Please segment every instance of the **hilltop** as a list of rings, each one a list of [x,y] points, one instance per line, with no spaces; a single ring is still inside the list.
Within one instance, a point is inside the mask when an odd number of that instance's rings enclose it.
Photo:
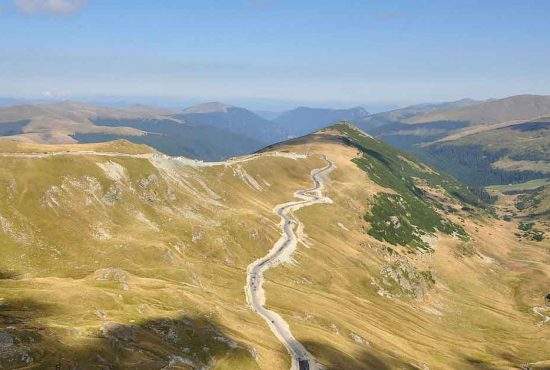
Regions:
[[[474,104],[468,104],[462,107],[452,107],[449,109],[438,110],[434,112],[423,113],[406,119],[406,122],[413,124],[418,123],[424,123],[438,121],[458,121],[467,122],[471,124],[488,124],[500,122],[535,119],[541,117],[550,115],[550,96],[532,95],[519,95],[496,100],[491,100]]]
[[[199,104],[183,109],[182,114],[196,114],[217,113],[226,113],[229,109],[235,107],[219,102],[209,102],[205,103]]]
[[[175,117],[191,124],[203,127],[213,127],[218,128],[258,143],[254,149],[256,150],[263,146],[282,140],[284,137],[282,130],[274,123],[259,116],[248,109],[232,106],[217,102],[211,102],[193,106],[185,109]]]
[[[318,130],[339,121],[351,121],[356,122],[362,120],[370,114],[364,108],[360,107],[356,107],[345,109],[311,108],[309,107],[297,107],[299,108],[284,112],[275,118],[274,122],[280,126],[282,130],[286,133],[288,138],[302,136]]]

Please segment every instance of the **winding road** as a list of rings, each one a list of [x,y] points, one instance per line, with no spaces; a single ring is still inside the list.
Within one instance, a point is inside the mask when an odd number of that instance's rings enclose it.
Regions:
[[[262,317],[276,336],[283,344],[291,356],[291,370],[312,370],[318,368],[316,361],[303,345],[294,338],[286,321],[277,313],[265,308],[265,292],[262,286],[263,282],[263,275],[265,271],[289,260],[296,249],[298,239],[294,231],[299,223],[292,213],[300,208],[316,204],[332,202],[330,198],[323,196],[324,180],[330,171],[334,169],[335,165],[326,158],[327,166],[311,171],[311,177],[314,183],[313,188],[295,191],[294,195],[298,200],[277,205],[273,212],[281,217],[281,237],[264,257],[258,259],[248,266],[246,284],[245,288],[247,301],[253,311]]]

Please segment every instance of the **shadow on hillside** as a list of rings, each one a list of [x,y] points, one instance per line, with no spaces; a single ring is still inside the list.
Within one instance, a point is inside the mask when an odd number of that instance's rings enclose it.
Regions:
[[[41,348],[45,348],[56,345],[51,332],[46,326],[40,324],[37,320],[46,318],[53,313],[55,307],[48,304],[37,302],[34,300],[26,298],[18,299],[0,299],[0,368],[19,368],[27,366],[33,362],[34,353],[38,354],[42,352]]]
[[[105,322],[97,333],[97,338],[90,343],[79,348],[73,348],[74,356],[68,359],[63,359],[56,364],[62,368],[82,368],[111,366],[124,368],[145,369],[160,369],[168,366],[177,367],[184,367],[189,366],[196,368],[207,367],[214,357],[218,360],[223,359],[229,368],[254,368],[255,361],[249,351],[242,345],[235,342],[210,320],[200,317],[181,316],[175,319],[162,318],[149,320],[133,325],[127,325]]]
[[[470,367],[471,368],[477,369],[492,370],[496,370],[497,368],[491,365],[483,360],[471,357],[465,357],[464,360]]]
[[[12,280],[18,278],[19,276],[20,275],[13,271],[0,271],[0,280]]]
[[[524,365],[528,362],[526,360],[519,357],[511,352],[500,352],[495,356],[507,362],[506,368],[523,368],[534,369],[538,368],[543,369],[550,369],[550,367],[537,367]],[[464,356],[463,359],[468,364],[471,369],[495,370],[503,368],[501,362],[498,366],[484,360],[470,356]],[[543,360],[544,358],[538,359]]]
[[[28,366],[57,369],[159,369],[167,367],[182,368],[198,368],[207,367],[214,358],[224,363],[227,368],[243,368],[252,369],[257,366],[251,354],[244,345],[235,342],[217,325],[209,319],[202,317],[182,316],[175,318],[159,318],[132,324],[120,324],[104,320],[100,328],[83,329],[63,328],[56,328],[42,324],[43,320],[53,314],[64,314],[55,306],[41,303],[28,299],[0,300],[0,368],[19,368]],[[70,343],[75,338],[81,338],[78,343]]]
[[[19,299],[12,299],[8,300],[2,299],[0,301],[0,328],[11,325],[24,325],[31,324],[38,317],[47,317],[53,310],[54,306],[47,304],[39,303],[31,299],[23,298]]]
[[[396,368],[405,369],[417,369],[415,367],[403,362],[394,359],[384,358],[378,354],[374,354],[366,350],[350,355],[332,347],[328,344],[311,341],[306,341],[302,343],[314,356],[318,360],[324,365],[327,370],[353,370],[368,369],[387,370]]]

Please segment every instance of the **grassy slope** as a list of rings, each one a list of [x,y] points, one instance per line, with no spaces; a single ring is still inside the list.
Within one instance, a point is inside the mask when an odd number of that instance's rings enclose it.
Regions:
[[[460,199],[466,204],[477,206],[481,205],[481,201],[465,187],[451,178],[437,173],[394,149],[388,145],[368,136],[362,134],[353,128],[342,124],[334,127],[348,138],[361,151],[362,156],[353,160],[359,167],[370,174],[371,179],[379,185],[393,190],[397,194],[382,194],[377,196],[370,210],[364,218],[371,223],[369,234],[380,240],[384,240],[392,244],[407,245],[424,250],[430,250],[429,244],[421,238],[438,230],[450,235],[455,234],[459,235],[464,239],[468,239],[465,231],[459,226],[443,218],[434,208],[444,209],[444,205],[439,202],[428,202],[425,192],[417,185],[421,180],[430,187],[440,189],[448,196]]]
[[[466,230],[470,237],[468,242],[439,233],[431,253],[411,256],[409,247],[392,246],[368,235],[371,225],[362,218],[381,193],[395,194],[395,190],[378,186],[375,171],[363,171],[351,160],[363,156],[347,139],[351,136],[360,136],[372,149],[381,148],[357,131],[347,131],[348,138],[342,138],[342,132],[332,129],[321,134],[288,143],[278,149],[293,151],[307,150],[311,153],[325,153],[336,162],[337,170],[332,174],[328,194],[335,201],[331,207],[318,206],[300,210],[299,217],[304,223],[307,236],[297,258],[298,264],[268,273],[273,281],[268,284],[268,302],[276,310],[283,313],[300,340],[330,368],[339,369],[419,367],[425,364],[432,368],[500,368],[546,359],[544,349],[549,343],[546,337],[549,328],[536,326],[538,320],[531,307],[541,304],[545,286],[550,280],[550,272],[546,266],[548,243],[520,242],[514,235],[515,225],[478,216],[454,214],[446,216]],[[536,263],[516,262],[525,259]]]
[[[186,369],[185,360],[201,366],[213,360],[217,368],[289,368],[288,355],[259,318],[245,306],[243,289],[246,265],[266,252],[278,237],[278,218],[271,213],[274,205],[289,200],[296,189],[308,187],[310,170],[323,164],[319,156],[325,154],[337,164],[327,191],[334,204],[308,207],[297,212],[304,225],[296,262],[267,272],[267,303],[287,319],[294,333],[328,368],[345,369],[408,367],[426,364],[433,368],[465,368],[480,364],[499,367],[543,360],[548,344],[547,327],[537,327],[538,318],[532,312],[549,280],[547,245],[516,241],[511,224],[467,216],[461,209],[463,204],[449,195],[457,184],[431,173],[427,168],[405,157],[399,162],[394,155],[356,131],[345,133],[355,140],[364,140],[364,146],[391,158],[390,171],[376,167],[365,172],[352,160],[360,154],[355,144],[335,129],[273,149],[311,153],[311,158],[298,160],[278,157],[261,157],[239,165],[199,168],[183,167],[172,162],[115,156],[73,155],[42,158],[0,157],[0,201],[2,257],[0,261],[0,337],[3,345],[2,366],[22,366],[32,357],[32,364],[97,367],[114,362],[124,367],[159,368],[172,363]],[[363,218],[382,193],[418,198],[435,212],[431,216],[460,225],[470,236],[469,242],[431,229],[437,237],[431,253],[410,255],[410,247],[388,244],[367,234],[371,225]],[[10,144],[1,151],[47,152],[48,146],[26,148],[24,144]],[[123,151],[117,144],[93,145],[105,153]],[[239,175],[244,169],[262,188],[256,190]],[[125,143],[129,152],[140,152],[144,148]],[[60,146],[54,150],[76,150],[77,146]],[[511,259],[540,261],[535,263],[511,262]],[[424,191],[421,198],[415,194],[415,186]],[[410,182],[413,172],[423,180]],[[457,211],[447,215],[450,206]]]
[[[6,140],[0,140],[0,154],[5,153],[47,153],[70,152],[77,152],[90,151],[110,153],[144,154],[149,153],[154,153],[153,149],[147,146],[134,144],[124,140],[121,140],[91,144],[87,144],[69,145],[70,144],[57,145],[43,144],[27,142],[23,142],[5,139]]]
[[[139,144],[146,144],[165,154],[176,156],[183,156],[205,160],[218,160],[255,151],[263,146],[263,142],[254,138],[250,138],[240,133],[236,133],[214,125],[196,125],[177,121],[167,117],[163,119],[122,119],[102,118],[94,119],[93,123],[101,127],[131,127],[142,131],[148,134],[137,136],[111,135],[107,133],[77,133],[72,136],[80,142],[87,143],[102,142],[121,138]]]
[[[0,173],[0,201],[2,258],[0,262],[3,336],[12,344],[2,363],[9,367],[23,365],[28,354],[36,364],[68,366],[85,363],[95,366],[114,361],[123,366],[141,363],[143,368],[159,368],[181,358],[203,365],[215,358],[221,369],[224,362],[234,364],[226,367],[254,368],[253,347],[262,355],[262,361],[276,364],[286,362],[283,352],[276,339],[257,334],[265,332],[262,321],[245,308],[243,292],[245,267],[252,260],[263,254],[277,237],[276,221],[271,212],[273,205],[289,198],[294,188],[286,190],[284,180],[295,186],[307,186],[307,173],[320,161],[313,159],[296,166],[292,159],[272,159],[270,165],[272,169],[281,166],[276,176],[266,171],[262,174],[275,190],[260,200],[249,195],[254,191],[229,168],[204,169],[176,168],[174,174],[162,171],[145,158],[103,157],[86,154],[39,158],[3,157]],[[121,149],[120,144],[87,146],[83,148]],[[100,165],[123,172],[120,178],[102,169]],[[139,146],[130,146],[130,152],[141,151]],[[266,167],[260,159],[253,166]],[[208,190],[211,185],[221,199]]]
[[[384,131],[380,129],[379,137],[389,143],[417,156],[427,163],[445,172],[452,174],[460,180],[473,186],[481,186],[522,182],[533,179],[544,177],[548,170],[548,130],[521,130],[522,124],[510,127],[494,129],[458,138],[454,140],[438,141],[447,135],[443,133],[433,134],[434,130],[419,131],[410,129],[393,131]],[[439,125],[433,123],[434,127]]]
[[[415,155],[436,168],[451,174],[471,186],[481,187],[500,184],[519,183],[534,179],[547,177],[549,172],[549,119],[542,117],[548,109],[548,97],[532,96],[517,96],[504,99],[476,104],[456,109],[444,109],[424,114],[416,112],[409,116],[393,115],[394,119],[379,127],[370,127],[367,122],[363,127],[374,135],[395,146]]]

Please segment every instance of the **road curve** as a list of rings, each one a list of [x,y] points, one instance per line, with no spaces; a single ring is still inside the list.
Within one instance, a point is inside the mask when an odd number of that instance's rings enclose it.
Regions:
[[[265,271],[289,260],[296,248],[298,239],[294,231],[299,222],[294,216],[293,212],[303,207],[321,203],[332,203],[331,199],[323,196],[322,191],[324,187],[324,178],[335,168],[334,164],[325,157],[328,164],[324,167],[311,171],[311,177],[315,185],[311,188],[297,191],[293,194],[298,200],[277,205],[273,212],[281,217],[281,229],[282,235],[265,256],[258,259],[250,264],[247,269],[247,277],[245,289],[247,302],[254,312],[262,317],[276,336],[283,344],[291,356],[291,370],[312,370],[318,368],[316,361],[303,345],[294,338],[287,323],[275,312],[265,308],[265,293],[263,287],[263,275]]]

